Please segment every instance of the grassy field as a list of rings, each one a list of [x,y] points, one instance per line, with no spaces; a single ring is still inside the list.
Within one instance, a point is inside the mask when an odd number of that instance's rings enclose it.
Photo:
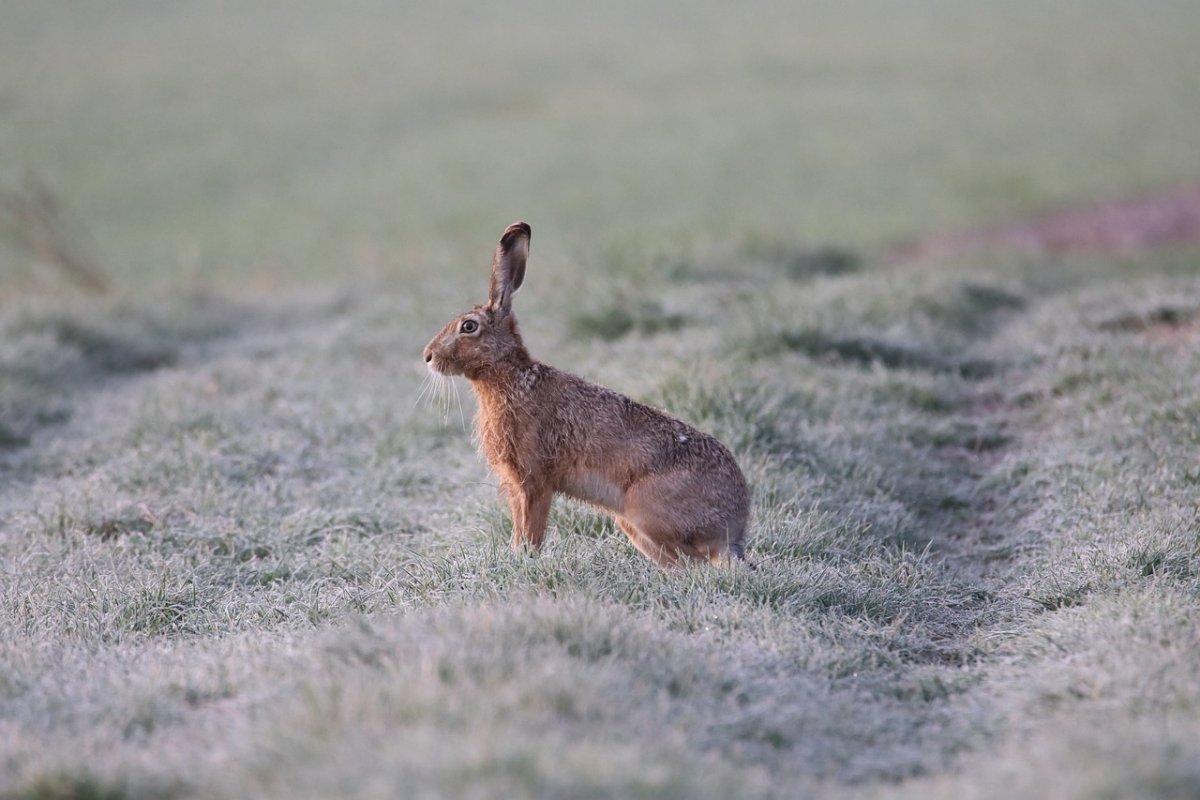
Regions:
[[[1200,179],[1200,10],[1188,3],[838,3],[787,7],[400,7],[394,4],[16,3],[0,8],[0,150],[6,167],[36,169],[76,217],[117,288],[102,298],[78,295],[15,247],[0,253],[0,799],[216,797],[1194,797],[1200,793],[1200,425],[1200,250],[1185,248],[1109,256],[992,254],[895,266],[882,255],[894,240]],[[540,558],[509,554],[507,517],[469,439],[470,396],[418,404],[421,347],[450,314],[483,297],[490,246],[516,217],[534,225],[533,256],[516,308],[534,355],[664,408],[721,437],[735,452],[755,491],[749,569],[657,571],[604,518],[560,500]]]

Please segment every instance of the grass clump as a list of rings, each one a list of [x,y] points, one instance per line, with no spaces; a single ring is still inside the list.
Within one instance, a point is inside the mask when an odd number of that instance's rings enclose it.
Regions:
[[[161,332],[152,329],[130,332],[113,329],[105,330],[80,321],[60,318],[38,320],[16,334],[48,334],[64,347],[76,350],[90,368],[107,373],[124,373],[155,369],[173,364],[178,357],[178,351],[162,338]]]
[[[818,359],[831,359],[869,367],[876,364],[891,369],[928,371],[938,373],[954,373],[970,379],[983,379],[995,373],[997,365],[986,360],[976,359],[958,359],[945,356],[928,348],[870,336],[835,336],[817,328],[803,328],[798,330],[785,330],[758,334],[743,345],[744,352],[755,358],[767,358],[788,352],[796,352]]]
[[[131,800],[136,797],[148,800],[171,800],[185,795],[181,791],[174,789],[142,787],[134,792],[118,783],[109,782],[90,776],[73,777],[69,776],[40,777],[27,787],[16,792],[0,794],[2,800]]]
[[[803,280],[818,276],[840,276],[856,271],[861,267],[861,258],[848,250],[832,247],[825,247],[815,250],[800,250],[782,254],[779,260],[786,275],[794,280]]]
[[[660,333],[679,330],[688,322],[683,314],[666,312],[659,303],[654,301],[642,301],[632,304],[618,303],[596,311],[576,313],[570,320],[571,330],[576,337],[584,339],[599,338],[606,341],[613,341],[634,333],[644,336],[652,336]]]
[[[85,530],[87,534],[96,536],[105,541],[112,540],[131,533],[147,533],[154,527],[154,520],[138,513],[104,518],[95,522],[88,524]]]
[[[1158,305],[1143,312],[1119,314],[1101,321],[1096,325],[1099,330],[1121,332],[1144,332],[1159,328],[1167,329],[1178,328],[1188,324],[1195,320],[1200,312],[1197,308],[1169,305]]]

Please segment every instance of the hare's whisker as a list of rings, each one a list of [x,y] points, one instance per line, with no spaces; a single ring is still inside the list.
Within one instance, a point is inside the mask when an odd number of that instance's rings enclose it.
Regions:
[[[443,423],[448,422],[450,411],[450,404],[449,387],[450,379],[443,375],[439,375],[439,389],[442,411]]]
[[[420,404],[428,389],[431,383],[431,373],[427,372],[420,384],[419,389],[415,397],[413,405],[414,408]]]
[[[460,421],[465,432],[467,428],[465,421],[465,415],[458,384],[452,380],[451,384],[456,402],[458,406]]]
[[[419,401],[424,403],[428,407],[434,407],[434,398],[436,391],[436,374],[429,371],[422,386],[422,390]]]
[[[429,390],[426,401],[430,408],[437,409],[439,404],[439,399],[441,379],[440,374],[434,372],[430,374],[430,383]]]

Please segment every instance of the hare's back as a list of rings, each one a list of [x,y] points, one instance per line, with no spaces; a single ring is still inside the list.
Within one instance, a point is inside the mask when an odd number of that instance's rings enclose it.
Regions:
[[[559,441],[573,441],[573,452],[589,455],[588,460],[618,461],[632,472],[631,479],[645,473],[686,469],[702,474],[708,473],[744,484],[740,470],[728,449],[716,438],[663,411],[568,373],[557,372],[562,382]]]

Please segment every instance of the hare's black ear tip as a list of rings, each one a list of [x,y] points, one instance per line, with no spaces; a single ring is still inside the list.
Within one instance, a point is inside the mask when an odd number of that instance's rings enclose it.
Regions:
[[[506,228],[501,238],[501,243],[506,249],[520,239],[525,239],[527,240],[531,238],[531,228],[529,224],[523,221],[516,221]]]

